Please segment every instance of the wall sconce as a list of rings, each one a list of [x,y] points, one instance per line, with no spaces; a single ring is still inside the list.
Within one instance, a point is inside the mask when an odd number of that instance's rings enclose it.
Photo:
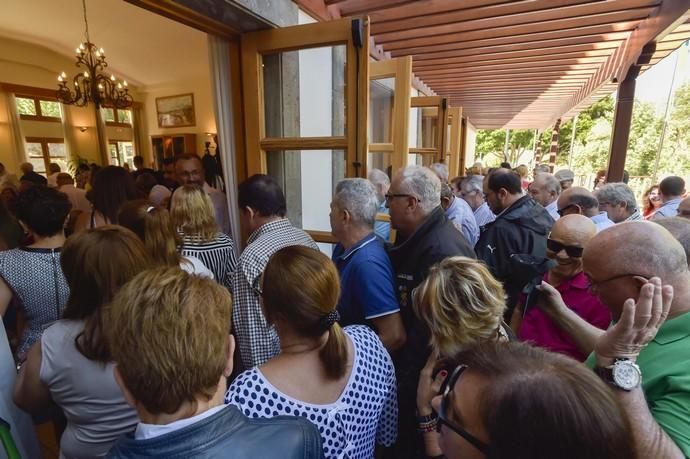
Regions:
[[[80,127],[79,128],[80,132],[82,132],[82,133],[88,130],[88,127],[84,126]]]

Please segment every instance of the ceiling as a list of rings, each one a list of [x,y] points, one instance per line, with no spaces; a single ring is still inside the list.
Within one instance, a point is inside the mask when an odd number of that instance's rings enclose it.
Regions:
[[[205,34],[196,30],[129,4],[121,0],[91,0],[86,3],[91,41],[105,49],[109,66],[118,77],[124,78],[143,89],[147,87],[160,86],[172,81],[192,78],[209,73],[207,40]],[[75,55],[75,49],[79,43],[85,41],[83,16],[81,0],[1,0],[0,36],[40,45],[71,58]],[[71,69],[62,69],[69,73]]]
[[[460,106],[477,128],[546,128],[565,114],[572,115],[589,105],[605,91],[611,92],[624,77],[630,65],[636,62],[642,48],[647,42],[665,34],[688,19],[688,0],[356,0],[296,0],[301,6],[325,20],[349,16],[368,15],[371,20],[371,34],[376,45],[389,57],[413,56],[413,73],[436,94],[447,97],[452,106]],[[669,53],[683,41],[667,41],[663,52]]]

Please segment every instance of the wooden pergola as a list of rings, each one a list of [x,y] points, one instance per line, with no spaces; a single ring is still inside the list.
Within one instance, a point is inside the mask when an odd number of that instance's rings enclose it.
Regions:
[[[371,20],[371,34],[379,57],[412,56],[414,74],[436,94],[448,98],[451,106],[462,106],[464,115],[478,128],[546,128],[565,115],[570,116],[591,104],[605,90],[612,90],[617,83],[624,80],[630,67],[636,63],[645,44],[661,40],[689,18],[687,0],[436,0],[297,0],[298,4],[324,21],[349,16],[368,15]],[[677,39],[664,44],[670,49],[689,33],[686,28]]]

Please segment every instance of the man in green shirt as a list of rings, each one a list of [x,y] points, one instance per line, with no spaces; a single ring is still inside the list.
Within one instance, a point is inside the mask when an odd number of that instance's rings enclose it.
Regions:
[[[541,289],[545,296],[544,309],[563,330],[568,333],[583,351],[593,353],[586,363],[610,384],[629,416],[639,458],[690,458],[690,275],[683,247],[664,229],[648,222],[630,222],[619,224],[601,232],[588,243],[583,254],[584,270],[591,282],[591,287],[610,309],[615,323],[605,332],[590,325],[565,306],[556,290],[543,283]]]

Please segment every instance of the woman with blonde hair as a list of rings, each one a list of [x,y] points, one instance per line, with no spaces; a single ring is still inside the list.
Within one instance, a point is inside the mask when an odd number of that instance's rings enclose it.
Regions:
[[[446,359],[451,358],[468,347],[485,342],[512,341],[514,337],[508,326],[503,321],[503,315],[506,308],[506,297],[502,284],[494,278],[485,264],[478,260],[458,256],[447,258],[431,268],[427,277],[413,292],[412,302],[415,313],[425,324],[430,332],[431,353],[420,375],[417,394],[418,430],[423,433],[427,456],[436,456],[441,454],[438,444],[438,436],[435,430],[433,411],[431,403],[433,397],[437,395],[441,382],[447,375],[447,371],[441,371],[435,374],[434,369]]]
[[[231,288],[232,275],[237,265],[237,260],[232,239],[220,231],[215,216],[212,203],[209,197],[200,187],[193,185],[185,185],[176,189],[171,199],[171,211],[172,223],[181,238],[180,252],[184,257],[191,256],[198,258],[213,274],[217,282],[229,289]]]
[[[104,312],[118,290],[137,274],[152,267],[146,250],[140,240],[130,231],[119,226],[107,225],[99,228],[85,230],[70,237],[63,247],[60,261],[70,292],[62,318],[45,330],[40,339],[29,351],[26,362],[21,366],[15,385],[14,400],[19,407],[32,413],[42,413],[54,403],[62,409],[68,422],[60,443],[60,458],[104,457],[117,438],[134,430],[137,422],[137,412],[128,405],[113,376],[113,364],[110,344],[106,336],[109,325]]]
[[[182,256],[178,250],[182,240],[176,232],[169,213],[166,209],[152,206],[146,200],[128,201],[122,206],[118,215],[118,219],[121,225],[135,233],[141,240],[150,253],[154,264],[165,266],[177,266],[191,274],[196,274],[213,279],[214,275],[199,259],[190,255]]]
[[[376,443],[389,447],[397,438],[397,396],[395,372],[390,356],[374,331],[363,325],[339,327],[336,307],[340,292],[338,271],[330,259],[317,250],[297,245],[281,249],[270,258],[256,293],[261,296],[266,320],[277,328],[281,351],[278,355],[264,364],[240,374],[226,394],[226,402],[236,406],[248,417],[271,418],[280,415],[294,415],[306,417],[320,430],[325,458],[358,457],[373,457]]]

